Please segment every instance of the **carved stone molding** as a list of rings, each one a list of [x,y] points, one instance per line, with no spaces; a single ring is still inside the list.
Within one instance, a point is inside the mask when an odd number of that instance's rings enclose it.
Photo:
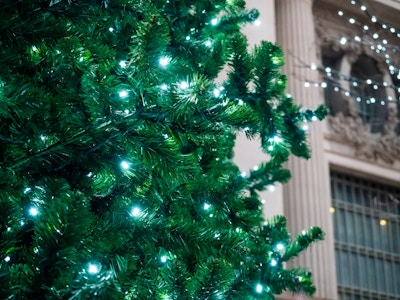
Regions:
[[[350,116],[345,116],[340,112],[333,116],[327,117],[330,131],[329,138],[335,141],[353,146],[355,150],[355,156],[375,161],[375,162],[382,161],[389,165],[393,165],[395,161],[400,161],[400,138],[396,133],[393,127],[398,122],[393,122],[394,112],[392,111],[389,118],[385,132],[381,133],[371,133],[368,125],[363,123],[360,117]]]

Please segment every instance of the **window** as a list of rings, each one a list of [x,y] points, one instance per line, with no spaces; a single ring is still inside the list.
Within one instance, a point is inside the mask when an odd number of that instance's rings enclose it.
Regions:
[[[381,100],[386,100],[386,95],[385,88],[383,88],[383,76],[379,71],[376,61],[371,57],[361,54],[351,67],[351,78],[354,80],[351,85],[351,93],[356,100],[356,107],[358,115],[362,118],[363,122],[371,126],[371,132],[375,133],[378,132],[382,132],[384,128],[384,124],[388,116],[387,106],[384,102],[383,106]]]
[[[326,48],[322,48],[321,52],[322,56],[322,63],[324,67],[323,77],[327,84],[326,88],[324,89],[325,103],[329,109],[331,114],[335,115],[340,112],[345,116],[354,116],[355,112],[365,124],[369,126],[372,133],[383,132],[385,123],[388,118],[388,113],[386,89],[383,83],[383,74],[379,70],[377,61],[371,57],[361,53],[350,66],[343,51]]]
[[[392,300],[400,298],[400,189],[371,181],[336,172],[331,172],[331,182],[335,243],[335,248],[338,284],[339,299],[361,299],[365,300],[382,299]]]

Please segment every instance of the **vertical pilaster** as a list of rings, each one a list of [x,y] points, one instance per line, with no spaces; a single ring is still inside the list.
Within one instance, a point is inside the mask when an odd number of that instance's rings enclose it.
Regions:
[[[334,243],[332,217],[329,211],[331,200],[328,162],[324,154],[323,139],[323,127],[321,123],[311,125],[310,129],[309,142],[312,151],[310,160],[291,158],[287,165],[292,173],[292,178],[289,183],[285,185],[283,190],[284,212],[288,220],[289,229],[293,234],[298,233],[303,229],[313,226],[319,226],[325,231],[325,240],[319,244],[314,245],[297,259],[295,263],[308,268],[312,271],[314,282],[317,288],[316,299],[337,299]],[[305,89],[304,84],[305,80],[318,81],[318,73],[301,65],[305,64],[317,63],[317,50],[312,10],[313,0],[276,0],[277,43],[284,49],[286,63],[283,71],[288,77],[288,91],[298,103],[305,107],[314,108],[323,102],[322,94],[319,89],[311,87]]]

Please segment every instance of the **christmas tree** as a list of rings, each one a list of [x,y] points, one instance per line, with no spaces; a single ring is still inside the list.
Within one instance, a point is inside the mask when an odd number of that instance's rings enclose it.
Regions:
[[[80,0],[1,0],[0,25],[0,299],[270,299],[286,290],[298,293],[312,294],[315,290],[308,269],[287,269],[285,263],[323,236],[320,228],[309,228],[293,239],[287,231],[284,216],[263,221],[259,193],[276,182],[285,182],[291,175],[282,166],[291,154],[308,159],[309,153],[303,123],[325,117],[325,108],[304,109],[294,104],[293,99],[285,94],[285,76],[280,73],[284,55],[278,46],[265,41],[249,51],[246,38],[239,30],[246,23],[256,20],[258,12],[246,9],[244,0]],[[237,132],[245,132],[248,138],[258,138],[269,159],[245,176],[232,161],[234,141]]]

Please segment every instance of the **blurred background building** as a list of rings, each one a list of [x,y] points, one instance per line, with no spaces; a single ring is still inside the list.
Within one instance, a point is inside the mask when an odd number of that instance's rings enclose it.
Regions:
[[[284,49],[286,64],[283,71],[288,77],[288,91],[300,105],[313,108],[323,103],[330,109],[330,115],[325,121],[309,125],[309,141],[312,151],[312,157],[309,161],[293,158],[286,164],[292,172],[292,180],[283,186],[277,185],[264,193],[266,218],[280,213],[287,217],[290,230],[294,235],[311,226],[321,226],[326,234],[325,241],[314,246],[294,262],[312,270],[317,290],[315,299],[365,300],[400,299],[400,109],[400,0],[247,0],[248,8],[257,8],[260,12],[260,19],[251,26],[245,28],[251,46],[261,40],[274,41]],[[260,153],[258,141],[250,144],[239,137],[235,153],[236,161],[245,172],[267,157]],[[283,295],[281,299],[303,299],[302,296]]]

